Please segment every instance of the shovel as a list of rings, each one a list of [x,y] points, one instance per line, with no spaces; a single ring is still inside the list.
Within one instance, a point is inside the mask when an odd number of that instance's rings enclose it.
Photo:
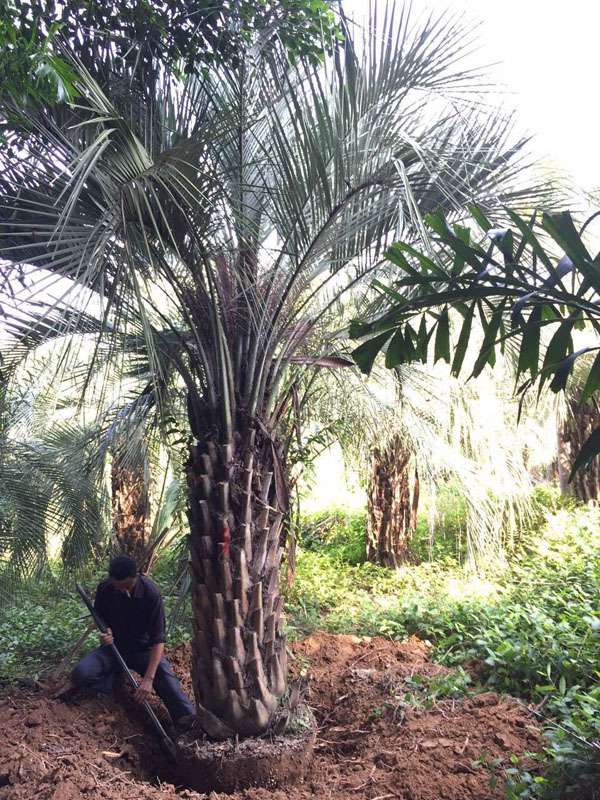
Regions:
[[[167,733],[148,702],[144,701],[142,705],[156,732],[160,740],[161,746],[168,759],[172,763],[177,763],[177,751],[174,743]],[[107,630],[107,625],[98,614],[87,596],[85,591],[80,584],[76,584],[76,589],[91,614],[98,629],[104,634]],[[137,690],[138,684],[133,675],[115,644],[113,642],[110,647],[116,659],[126,676],[131,685]]]

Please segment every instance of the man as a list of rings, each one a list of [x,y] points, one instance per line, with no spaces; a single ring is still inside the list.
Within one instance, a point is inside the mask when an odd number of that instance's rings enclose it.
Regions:
[[[84,656],[72,672],[70,684],[58,693],[57,698],[66,700],[81,687],[108,694],[112,691],[115,676],[121,670],[109,646],[114,642],[129,667],[143,677],[135,694],[136,699],[142,702],[149,698],[153,687],[167,708],[174,724],[184,726],[195,713],[194,705],[184,693],[167,660],[163,655],[165,638],[165,618],[163,601],[158,588],[149,578],[138,574],[135,561],[127,556],[119,556],[112,559],[109,566],[109,577],[98,584],[93,607],[109,628],[107,632],[99,635],[102,645]]]

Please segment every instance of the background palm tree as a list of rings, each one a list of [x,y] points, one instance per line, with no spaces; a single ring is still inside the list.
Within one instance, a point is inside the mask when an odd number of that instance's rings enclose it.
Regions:
[[[31,396],[20,399],[6,393],[1,403],[0,456],[0,473],[2,481],[2,492],[0,500],[0,605],[8,601],[17,591],[23,580],[42,577],[48,571],[49,555],[59,547],[60,560],[66,569],[75,568],[93,559],[102,548],[106,517],[106,498],[99,490],[100,480],[93,461],[90,432],[67,422],[48,424],[43,412],[44,398],[36,398],[36,408],[32,407]]]
[[[33,265],[72,282],[71,296],[90,291],[101,312],[101,337],[114,346],[114,331],[127,329],[133,311],[142,322],[145,344],[156,381],[164,378],[162,364],[169,363],[185,387],[191,441],[186,465],[194,627],[192,672],[200,722],[213,737],[264,732],[285,689],[287,669],[282,598],[279,591],[282,523],[289,506],[289,488],[278,422],[278,399],[293,359],[316,360],[332,354],[334,343],[325,335],[340,299],[380,268],[386,245],[410,226],[413,185],[424,210],[436,206],[442,195],[448,208],[460,208],[475,192],[483,205],[529,197],[511,188],[523,165],[519,157],[523,141],[512,141],[509,124],[497,114],[477,110],[468,99],[476,80],[459,65],[468,40],[460,23],[444,15],[415,26],[407,11],[390,10],[383,24],[375,23],[356,48],[354,31],[346,28],[344,42],[322,66],[300,59],[291,66],[282,49],[241,48],[235,62],[184,78],[159,70],[152,94],[110,97],[76,58],[78,101],[74,107],[28,111],[26,134],[17,129],[2,159],[0,185],[1,254],[13,271]]]
[[[89,314],[77,316],[81,333],[70,333],[70,321],[77,310],[55,306],[45,297],[28,310],[5,319],[5,336],[0,346],[0,359],[4,367],[4,447],[13,456],[2,460],[0,470],[4,501],[12,510],[12,534],[4,539],[4,557],[8,567],[0,577],[0,594],[7,598],[35,570],[46,569],[49,540],[64,569],[71,573],[91,564],[103,566],[108,554],[124,552],[136,558],[140,570],[148,573],[160,550],[180,536],[185,493],[181,481],[173,478],[173,472],[181,471],[182,437],[186,425],[185,402],[175,385],[150,380],[148,360],[144,352],[144,340],[135,334],[119,336],[119,351],[95,347],[89,332],[101,330],[101,320]],[[34,451],[42,468],[58,482],[53,492],[52,508],[68,490],[81,500],[72,503],[70,512],[63,502],[58,523],[48,518],[48,497],[36,491],[40,481],[30,481],[28,471]],[[98,511],[86,513],[88,505],[83,498],[97,498]],[[26,459],[15,459],[14,446],[31,455]]]
[[[477,383],[465,384],[449,376],[446,369],[413,364],[403,365],[392,372],[377,369],[368,381],[347,372],[320,376],[320,382],[312,382],[314,396],[300,427],[320,442],[322,432],[339,445],[347,468],[358,475],[367,495],[367,550],[369,559],[394,567],[414,556],[410,544],[422,498],[433,516],[437,491],[450,482],[460,490],[465,502],[465,554],[472,566],[489,563],[491,558],[504,558],[517,542],[518,531],[531,515],[530,493],[535,476],[551,465],[555,452],[547,452],[546,440],[554,431],[541,423],[545,408],[524,406],[520,425],[516,425],[516,402],[504,388],[513,378],[514,368],[507,357],[503,369]],[[430,543],[435,538],[435,527],[430,528]]]
[[[395,567],[410,560],[410,541],[416,529],[420,490],[418,470],[412,462],[412,453],[404,444],[400,436],[394,436],[385,449],[375,448],[372,454],[371,474],[368,486],[367,523],[367,560],[387,566]]]

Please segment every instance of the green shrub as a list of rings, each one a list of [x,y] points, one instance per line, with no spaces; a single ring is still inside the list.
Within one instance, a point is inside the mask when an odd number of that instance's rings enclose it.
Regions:
[[[449,481],[438,486],[435,501],[435,508],[430,508],[434,500],[425,494],[421,502],[416,528],[411,541],[410,549],[415,561],[419,563],[427,561],[439,561],[461,563],[466,559],[466,533],[468,508],[462,487],[455,481]],[[433,515],[433,530],[429,520]]]
[[[27,676],[36,678],[42,668],[58,663],[73,647],[84,631],[89,619],[89,615],[78,598],[44,597],[41,592],[32,598],[24,597],[4,615],[0,624],[0,677],[4,679]],[[91,646],[96,638],[91,633],[83,646]]]
[[[300,635],[318,627],[334,631],[402,638],[412,632],[434,643],[433,658],[450,667],[478,661],[480,677],[488,687],[544,705],[545,714],[563,727],[548,727],[547,777],[523,774],[515,767],[510,776],[512,797],[548,798],[571,797],[565,787],[582,784],[596,768],[597,751],[573,739],[565,730],[590,741],[600,739],[600,511],[577,505],[543,488],[538,490],[540,513],[547,522],[544,532],[529,530],[518,553],[507,567],[484,579],[453,566],[433,563],[393,571],[370,564],[348,565],[326,553],[303,550],[298,555],[297,581],[288,599],[291,635]]]
[[[332,510],[327,512],[322,512],[306,515],[302,518],[299,536],[299,542],[302,548],[316,552],[323,552],[335,560],[353,565],[362,564],[366,559],[366,514],[362,512],[353,514],[342,510]]]

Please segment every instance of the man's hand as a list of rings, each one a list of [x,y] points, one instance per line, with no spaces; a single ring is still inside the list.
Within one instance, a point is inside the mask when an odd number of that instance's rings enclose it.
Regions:
[[[137,701],[142,703],[146,701],[150,698],[152,692],[152,688],[153,682],[150,678],[144,677],[138,686],[134,696]]]
[[[113,634],[111,628],[107,628],[106,633],[100,633],[100,640],[103,645],[113,645]]]

